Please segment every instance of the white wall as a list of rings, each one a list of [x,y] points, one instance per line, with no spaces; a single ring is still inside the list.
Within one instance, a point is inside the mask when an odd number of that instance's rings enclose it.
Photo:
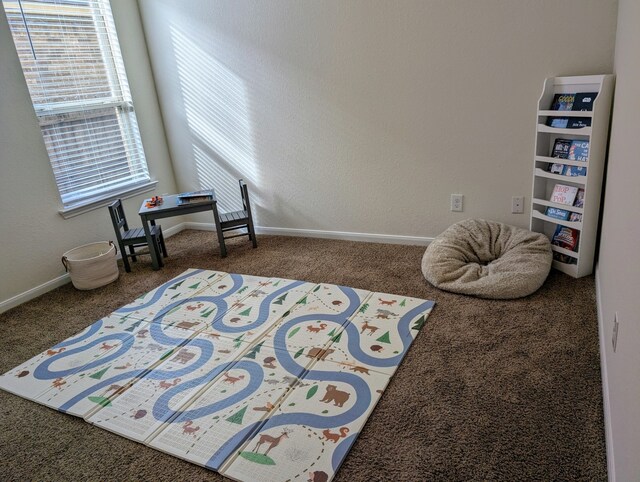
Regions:
[[[432,237],[455,221],[469,217],[484,217],[528,227],[528,216],[510,214],[512,195],[530,197],[536,102],[546,76],[609,73],[612,69],[616,15],[616,0],[515,1],[503,0],[410,1],[331,0],[212,1],[139,0],[179,189],[215,186],[225,206],[237,197],[235,179],[245,177],[256,195],[258,225],[264,226]],[[449,213],[449,194],[465,194],[465,213]]]
[[[620,481],[640,480],[640,249],[640,159],[638,147],[638,135],[640,131],[640,3],[636,0],[620,0],[615,55],[616,89],[611,132],[599,259],[597,267],[597,281],[599,289],[603,364],[606,396],[608,390],[609,419],[608,447],[613,450],[613,459],[609,459],[610,474]],[[613,317],[618,312],[619,326],[617,348],[614,354],[612,346]]]
[[[59,215],[61,203],[40,131],[4,12],[0,6],[0,272],[0,303],[63,275],[64,269],[60,261],[62,253],[76,246],[99,240],[114,239],[113,229],[106,207],[66,220]],[[158,105],[144,37],[136,3],[123,0],[116,0],[112,5],[144,147],[152,177],[159,181],[158,193],[175,192],[176,187]],[[133,225],[144,194],[125,201],[125,206]],[[163,226],[170,226],[173,220],[163,220]]]

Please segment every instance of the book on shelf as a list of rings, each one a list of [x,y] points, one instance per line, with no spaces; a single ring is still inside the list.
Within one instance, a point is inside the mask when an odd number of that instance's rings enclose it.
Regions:
[[[576,251],[577,245],[578,247],[579,232],[577,229],[566,227],[567,226],[558,225],[551,240],[551,244],[561,247],[570,251]]]
[[[578,117],[574,118],[560,117],[550,117],[547,122],[547,125],[551,127],[557,128],[576,129],[591,126],[591,119],[589,118]]]
[[[573,104],[575,100],[575,94],[562,93],[558,93],[554,95],[551,110],[564,111],[568,111],[572,110]]]
[[[561,253],[557,252],[553,252],[553,259],[556,261],[566,264],[577,264],[577,259],[571,256]]]
[[[550,201],[558,204],[562,204],[572,206],[576,197],[579,188],[577,187],[560,184],[555,184],[550,200]]]
[[[584,206],[584,196],[585,192],[583,188],[579,188],[576,194],[576,196],[574,200],[573,206],[581,208],[585,207]]]
[[[589,154],[589,140],[572,140],[570,146],[568,150],[568,155],[567,159],[572,160],[587,161]]]
[[[567,123],[566,128],[570,129],[574,129],[586,127],[590,127],[591,125],[591,119],[589,118],[575,117],[573,118],[569,118]]]
[[[565,139],[559,138],[555,139],[551,155],[551,157],[558,158],[567,159],[570,153],[570,151],[573,141],[570,139]]]
[[[587,168],[583,166],[574,166],[566,165],[564,169],[563,174],[565,176],[571,177],[586,176],[587,170]]]
[[[581,222],[582,220],[582,214],[578,213],[571,212],[568,220],[571,222]]]
[[[593,111],[593,103],[599,93],[595,92],[582,92],[580,93],[556,93],[553,98],[552,104],[550,110],[565,111]]]
[[[547,122],[547,125],[551,127],[558,128],[567,128],[568,122],[569,122],[569,118],[565,117],[550,117]]]
[[[568,220],[570,215],[570,212],[566,210],[558,208],[552,207],[547,207],[545,214],[549,217],[556,219],[563,220]]]
[[[574,111],[593,111],[593,103],[598,93],[596,92],[585,92],[583,93],[576,93],[574,99],[571,110]]]
[[[564,170],[565,166],[564,164],[554,163],[549,165],[548,173],[549,172],[555,174],[562,175]]]

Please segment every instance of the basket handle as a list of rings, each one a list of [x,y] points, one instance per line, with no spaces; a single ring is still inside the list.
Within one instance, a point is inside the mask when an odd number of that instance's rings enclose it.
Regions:
[[[66,256],[62,256],[61,261],[65,269],[65,272],[69,272],[68,261]],[[115,249],[115,253],[117,256],[118,250],[113,241],[109,240],[108,242],[110,246],[111,246]]]

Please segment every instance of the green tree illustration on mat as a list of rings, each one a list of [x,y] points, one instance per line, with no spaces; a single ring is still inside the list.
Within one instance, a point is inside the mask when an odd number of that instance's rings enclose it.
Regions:
[[[125,331],[129,332],[133,332],[142,322],[143,321],[137,321],[124,330]]]
[[[97,379],[101,379],[104,374],[109,370],[111,366],[109,366],[91,375],[90,374],[90,378]]]
[[[301,304],[303,305],[307,304],[307,296],[304,296],[302,299],[297,302],[297,304]]]
[[[264,341],[263,341],[253,347],[250,352],[245,355],[246,358],[255,359],[257,354],[259,353]]]
[[[242,341],[242,339],[244,336],[244,334],[241,334],[241,335],[234,339],[234,347],[237,348],[241,345]]]
[[[367,303],[365,303],[360,307],[359,312],[360,313],[365,313],[368,308],[369,308],[369,304]]]
[[[339,342],[342,335],[342,332],[339,332],[338,334],[334,336],[331,340],[336,343]]]
[[[200,283],[201,282],[197,282],[197,283],[193,285],[188,287],[190,289],[197,289]]]
[[[202,318],[206,318],[210,316],[216,309],[215,307],[213,308],[208,309],[210,310],[204,310],[201,312],[201,316]]]
[[[333,337],[335,334],[335,328],[333,329],[329,332],[327,336],[329,337]]]
[[[183,284],[185,280],[183,280],[170,287],[167,289],[175,290]]]
[[[288,294],[289,293],[286,293],[276,299],[274,302],[274,304],[282,305]]]
[[[248,289],[248,285],[241,287],[238,291],[237,293],[240,294],[247,290]]]
[[[387,332],[382,335],[381,337],[377,338],[376,342],[377,341],[387,343],[391,343],[390,340],[390,334],[388,330]]]
[[[403,307],[406,306],[406,299],[403,299],[403,300],[400,304],[399,306]]]
[[[245,405],[242,409],[237,412],[226,419],[227,421],[231,422],[231,423],[242,424],[243,418],[248,406],[249,405]]]
[[[413,324],[412,329],[416,330],[420,330],[422,328],[426,321],[426,319],[424,315],[422,315],[419,319],[415,321],[414,326]]]
[[[245,310],[239,313],[240,316],[249,316],[249,315],[251,311],[252,307],[250,307]]]

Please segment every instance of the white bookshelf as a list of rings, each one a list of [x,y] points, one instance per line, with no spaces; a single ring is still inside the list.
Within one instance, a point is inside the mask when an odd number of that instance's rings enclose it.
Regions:
[[[591,274],[593,269],[599,218],[601,195],[605,163],[614,80],[614,75],[594,75],[592,76],[560,77],[546,78],[541,96],[538,102],[536,136],[534,161],[530,227],[532,231],[544,233],[551,240],[558,224],[576,229],[580,232],[576,250],[572,251],[556,246],[552,246],[553,251],[575,258],[575,264],[564,263],[554,260],[553,267],[576,278]],[[592,111],[560,111],[550,110],[555,93],[579,93],[581,92],[597,92]],[[589,155],[587,161],[574,161],[550,157],[557,138],[585,140],[589,140]],[[549,202],[554,186],[558,183],[585,189],[583,207],[581,208]],[[547,125],[547,121],[554,117],[579,117],[591,119],[591,126],[576,129],[556,128]],[[550,173],[547,168],[553,163],[586,167],[586,175],[574,177]],[[555,207],[582,214],[582,222],[563,221],[549,217],[545,213],[547,207]]]

